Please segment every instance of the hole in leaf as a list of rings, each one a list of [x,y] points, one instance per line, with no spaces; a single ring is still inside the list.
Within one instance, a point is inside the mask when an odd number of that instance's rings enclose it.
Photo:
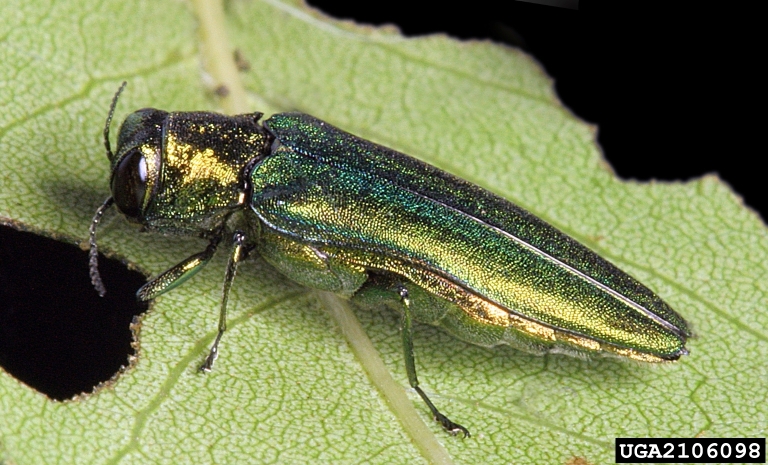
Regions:
[[[0,366],[22,382],[56,400],[63,400],[84,392],[91,392],[95,386],[112,378],[134,353],[130,324],[134,317],[147,310],[147,305],[136,301],[135,292],[146,280],[141,273],[129,270],[124,264],[100,255],[99,266],[108,291],[104,298],[99,297],[91,285],[88,267],[88,254],[76,246],[5,226],[0,226]]]

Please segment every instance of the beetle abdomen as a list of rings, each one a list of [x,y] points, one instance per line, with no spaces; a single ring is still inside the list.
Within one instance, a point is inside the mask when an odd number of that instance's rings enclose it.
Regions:
[[[564,344],[579,350],[604,350],[648,361],[672,360],[685,353],[684,344],[689,332],[683,319],[650,290],[573,239],[506,200],[405,155],[357,138],[308,115],[280,114],[264,123],[282,145],[251,171],[253,209],[268,227],[308,243],[338,248],[367,268],[395,272],[434,294],[453,286],[482,304],[460,304],[472,321],[491,327],[509,327],[547,346]],[[424,280],[443,280],[446,284],[431,288]]]

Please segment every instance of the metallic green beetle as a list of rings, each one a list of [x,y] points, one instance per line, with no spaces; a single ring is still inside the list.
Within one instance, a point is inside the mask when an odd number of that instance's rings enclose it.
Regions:
[[[97,268],[96,228],[104,212],[114,203],[128,220],[160,233],[199,236],[209,240],[209,246],[149,281],[137,293],[138,300],[150,300],[180,284],[202,268],[210,260],[223,237],[232,237],[219,320],[219,333],[201,370],[211,370],[225,326],[228,294],[238,265],[253,250],[287,277],[309,287],[333,292],[369,307],[380,305],[396,306],[404,313],[402,335],[408,380],[442,426],[453,434],[470,432],[439,412],[418,385],[412,347],[412,320],[438,325],[458,338],[482,346],[506,344],[531,353],[608,354],[649,362],[673,361],[688,353],[684,345],[691,334],[685,321],[647,287],[557,229],[505,199],[408,156],[354,136],[309,115],[297,113],[276,114],[260,125],[261,113],[232,116],[201,112],[170,113],[155,109],[141,109],[127,116],[120,129],[116,153],[111,152],[108,134],[119,92],[114,97],[103,133],[112,171],[111,196],[97,211],[91,226],[91,278],[98,292],[105,293]]]

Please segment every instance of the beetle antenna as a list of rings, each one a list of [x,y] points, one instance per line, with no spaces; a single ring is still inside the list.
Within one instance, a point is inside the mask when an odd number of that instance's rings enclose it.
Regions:
[[[114,201],[113,197],[109,197],[97,210],[92,220],[89,230],[89,272],[92,284],[102,298],[107,292],[98,270],[98,248],[96,240],[96,229],[103,215],[112,205]],[[110,128],[117,102],[121,93],[127,85],[127,81],[123,81],[121,85],[113,97],[110,106],[103,133],[104,145],[109,159],[112,160],[114,157],[111,147],[109,138]]]
[[[104,143],[108,157],[111,161],[114,157],[111,148],[109,137],[110,128],[113,116],[119,96],[127,85],[127,81],[123,81],[121,85],[115,94],[112,100],[103,133]]]
[[[103,283],[98,270],[98,249],[96,239],[96,229],[103,215],[112,205],[114,201],[112,197],[109,197],[97,210],[92,220],[89,230],[90,234],[89,243],[90,248],[89,253],[89,271],[92,283],[92,284],[102,298],[106,294],[106,289]]]

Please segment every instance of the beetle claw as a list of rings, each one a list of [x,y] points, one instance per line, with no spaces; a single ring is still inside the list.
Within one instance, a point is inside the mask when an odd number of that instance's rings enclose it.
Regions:
[[[450,434],[454,436],[459,435],[457,434],[462,433],[464,438],[470,437],[471,435],[468,429],[463,426],[452,421],[443,414],[438,413],[438,414],[435,418],[436,421],[441,424],[446,431]]]

